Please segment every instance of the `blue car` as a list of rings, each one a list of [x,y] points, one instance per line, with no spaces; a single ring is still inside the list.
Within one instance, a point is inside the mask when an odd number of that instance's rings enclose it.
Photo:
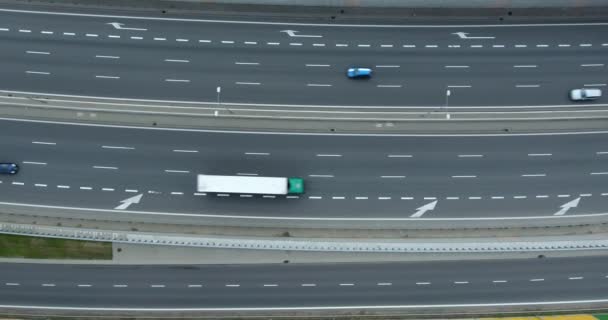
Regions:
[[[12,175],[17,173],[19,171],[19,167],[17,164],[13,163],[0,163],[0,174],[8,174]]]
[[[369,68],[365,68],[353,67],[354,68],[349,68],[347,71],[347,77],[350,78],[367,78],[371,77],[372,71],[373,70]]]

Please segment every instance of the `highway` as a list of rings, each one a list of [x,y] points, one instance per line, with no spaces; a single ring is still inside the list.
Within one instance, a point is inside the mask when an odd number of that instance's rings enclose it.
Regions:
[[[0,300],[2,306],[37,306],[60,307],[177,309],[182,308],[287,308],[386,306],[400,307],[477,304],[503,305],[511,303],[545,303],[561,301],[561,308],[571,308],[576,306],[565,301],[608,299],[608,274],[605,267],[608,259],[603,257],[554,258],[516,260],[445,261],[402,263],[270,265],[144,266],[14,264],[10,263],[0,264]]]
[[[10,11],[6,4],[0,10],[0,40],[3,44],[0,59],[2,90],[113,97],[215,102],[299,105],[390,107],[480,107],[512,106],[521,107],[572,105],[567,98],[568,90],[577,87],[606,87],[607,25],[602,23],[574,24],[473,26],[467,25],[381,26],[344,26],[256,23],[198,20],[170,20],[105,16],[53,15]],[[371,80],[355,81],[346,79],[345,70],[350,66],[374,67],[375,75]],[[453,92],[446,102],[446,88]],[[222,89],[220,96],[215,91],[219,85]]]
[[[2,161],[13,161],[21,164],[21,172],[15,176],[3,176],[0,185],[0,202],[102,209],[113,209],[124,199],[143,193],[142,201],[127,208],[140,211],[250,216],[329,218],[408,218],[413,215],[419,218],[476,218],[569,215],[605,212],[608,190],[605,183],[608,177],[606,133],[563,135],[462,136],[408,137],[225,133],[58,124],[1,120],[3,136],[0,143],[3,153]],[[212,195],[196,193],[195,180],[198,173],[215,174],[277,176],[300,176],[306,180],[306,194],[299,196]],[[436,201],[436,208],[421,213],[418,208]]]

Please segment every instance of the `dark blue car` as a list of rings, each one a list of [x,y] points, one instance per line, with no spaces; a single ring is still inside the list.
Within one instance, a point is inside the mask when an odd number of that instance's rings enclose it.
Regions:
[[[372,69],[368,68],[352,67],[347,70],[347,77],[350,78],[366,78],[371,77],[372,73]]]
[[[17,164],[13,163],[0,163],[0,174],[11,174],[11,175],[15,174],[19,171],[19,167]]]

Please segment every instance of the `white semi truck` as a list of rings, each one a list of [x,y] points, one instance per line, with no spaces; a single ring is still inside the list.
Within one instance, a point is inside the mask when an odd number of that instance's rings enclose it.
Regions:
[[[304,183],[302,178],[292,177],[272,177],[250,176],[239,176],[213,175],[199,174],[197,177],[197,191],[207,193],[227,193],[250,194],[284,195],[291,194],[300,194],[304,193]]]

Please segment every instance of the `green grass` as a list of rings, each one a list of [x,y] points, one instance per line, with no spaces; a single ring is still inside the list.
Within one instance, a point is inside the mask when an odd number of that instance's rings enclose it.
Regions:
[[[13,258],[53,259],[83,259],[87,260],[94,259],[108,260],[112,258],[112,245],[108,242],[98,242],[35,237],[0,234],[0,257]]]
[[[608,320],[608,314],[594,314],[593,316],[597,318],[599,320]]]

